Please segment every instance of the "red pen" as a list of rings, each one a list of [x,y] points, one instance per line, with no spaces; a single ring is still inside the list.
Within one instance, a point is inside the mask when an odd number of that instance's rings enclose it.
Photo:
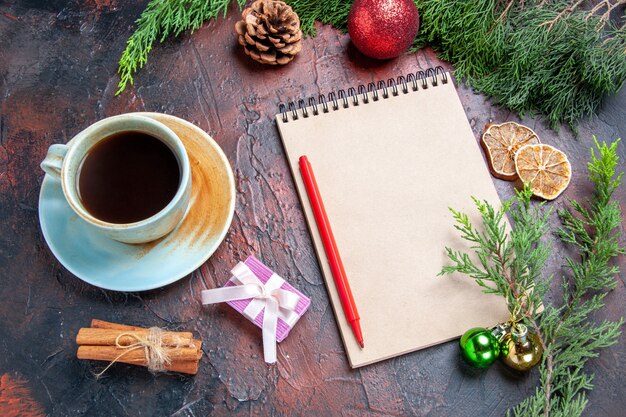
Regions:
[[[352,328],[359,345],[364,348],[363,336],[360,325],[360,318],[356,307],[343,264],[340,257],[339,253],[323,203],[313,172],[312,167],[306,156],[299,157],[299,164],[307,193],[329,262],[334,280],[346,318]]]

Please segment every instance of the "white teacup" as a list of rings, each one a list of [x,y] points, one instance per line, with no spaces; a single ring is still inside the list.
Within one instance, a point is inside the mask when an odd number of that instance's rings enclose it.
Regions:
[[[47,174],[60,180],[64,195],[70,206],[80,217],[100,230],[107,236],[118,241],[128,243],[142,243],[155,240],[172,231],[184,217],[189,205],[191,190],[191,173],[189,159],[182,142],[172,130],[160,122],[144,116],[129,114],[124,114],[101,120],[82,131],[66,144],[57,144],[51,145],[41,167]],[[177,159],[180,171],[180,181],[178,189],[172,200],[161,210],[150,217],[133,223],[121,224],[107,222],[94,217],[81,202],[77,185],[80,166],[84,158],[97,143],[106,138],[125,131],[141,132],[157,138],[167,145]]]

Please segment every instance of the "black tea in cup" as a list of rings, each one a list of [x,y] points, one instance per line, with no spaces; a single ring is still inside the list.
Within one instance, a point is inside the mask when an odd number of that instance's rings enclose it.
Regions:
[[[177,193],[181,178],[179,164],[175,155],[167,145],[157,138],[139,131],[124,131],[107,137],[97,143],[84,158],[80,166],[77,178],[77,187],[81,202],[87,211],[96,218],[105,222],[119,224],[133,223],[149,218],[163,209]]]

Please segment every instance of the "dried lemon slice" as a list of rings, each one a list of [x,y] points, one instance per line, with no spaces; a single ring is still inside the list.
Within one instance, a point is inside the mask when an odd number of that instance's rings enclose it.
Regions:
[[[524,183],[529,182],[532,190],[534,194],[547,200],[551,200],[555,198],[563,192],[569,184],[571,177],[571,165],[565,153],[549,145],[543,144],[529,145],[520,148],[515,155],[515,169],[520,178]]]
[[[482,137],[481,144],[487,156],[491,173],[496,177],[505,180],[512,181],[517,179],[514,160],[515,154],[520,147],[531,144],[537,144],[541,143],[538,137],[532,129],[514,122],[507,122],[502,124],[488,124]]]

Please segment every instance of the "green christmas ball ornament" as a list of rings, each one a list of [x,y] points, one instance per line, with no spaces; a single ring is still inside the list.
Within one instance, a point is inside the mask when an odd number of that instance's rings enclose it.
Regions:
[[[480,368],[485,368],[491,365],[500,355],[500,343],[490,330],[478,327],[466,331],[460,340],[460,346],[462,355],[466,362],[475,367]]]

